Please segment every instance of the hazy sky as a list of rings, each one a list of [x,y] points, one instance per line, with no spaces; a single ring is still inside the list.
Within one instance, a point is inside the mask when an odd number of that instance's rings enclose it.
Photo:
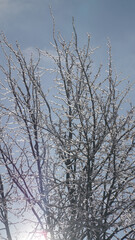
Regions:
[[[90,33],[92,37],[92,47],[100,46],[100,59],[104,62],[106,57],[107,47],[106,45],[108,36],[110,38],[112,46],[112,52],[113,60],[119,73],[119,71],[123,72],[123,76],[129,76],[130,81],[135,81],[135,0],[0,0],[0,31],[2,31],[6,34],[8,41],[15,44],[16,39],[20,44],[22,49],[26,52],[29,50],[37,47],[41,49],[51,49],[49,42],[52,41],[52,21],[49,10],[49,6],[51,4],[56,23],[56,27],[58,31],[60,30],[65,39],[70,39],[72,32],[72,18],[74,15],[76,27],[80,41],[80,44],[85,43],[86,39],[86,33]]]
[[[52,6],[52,10],[55,18],[57,29],[61,31],[63,35],[66,39],[70,39],[72,31],[72,16],[74,16],[77,30],[81,43],[85,41],[87,32],[91,34],[92,38],[92,46],[101,46],[101,52],[103,56],[107,49],[106,47],[107,37],[110,38],[112,45],[112,51],[113,59],[118,71],[122,71],[124,76],[129,75],[132,82],[135,78],[135,6],[135,0],[0,0],[0,30],[4,32],[8,38],[9,42],[14,43],[17,39],[23,49],[39,47],[39,48],[44,49],[50,48],[49,43],[52,39],[52,20],[50,15],[49,6],[50,4]]]

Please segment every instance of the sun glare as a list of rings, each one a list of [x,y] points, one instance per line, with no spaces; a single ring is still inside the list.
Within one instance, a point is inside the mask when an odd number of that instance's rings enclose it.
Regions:
[[[45,231],[43,232],[39,232],[31,233],[30,236],[30,240],[51,240],[50,235],[50,233],[48,233]]]

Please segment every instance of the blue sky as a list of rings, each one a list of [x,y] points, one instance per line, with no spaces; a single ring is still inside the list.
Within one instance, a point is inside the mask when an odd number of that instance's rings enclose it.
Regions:
[[[124,76],[129,76],[132,82],[135,78],[135,0],[0,0],[0,29],[5,33],[8,38],[9,42],[14,43],[17,39],[23,49],[37,47],[42,49],[46,49],[50,48],[49,42],[52,41],[52,21],[49,10],[49,6],[51,4],[56,23],[57,30],[60,30],[66,39],[70,39],[72,31],[72,16],[74,16],[77,30],[79,37],[81,43],[85,42],[87,32],[91,34],[92,38],[92,47],[101,46],[100,54],[104,57],[105,51],[107,51],[106,47],[107,37],[110,38],[112,45],[112,53],[114,62],[118,71],[122,71]]]

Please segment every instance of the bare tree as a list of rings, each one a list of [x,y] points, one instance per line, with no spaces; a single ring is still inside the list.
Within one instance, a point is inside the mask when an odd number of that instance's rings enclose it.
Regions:
[[[4,188],[4,187],[1,175],[0,176],[0,220],[3,224],[6,231],[7,239],[8,240],[12,240],[11,233],[10,234],[10,229],[8,219],[8,213],[7,204],[8,196],[10,192],[10,189],[5,195]]]
[[[134,174],[135,170],[135,131],[134,106],[126,100],[131,87],[129,84],[124,88],[124,84],[113,71],[110,43],[108,41],[108,70],[106,76],[102,80],[102,65],[94,74],[92,56],[94,51],[91,47],[89,34],[87,44],[81,50],[78,46],[78,40],[76,30],[73,23],[73,36],[70,42],[67,43],[60,34],[55,38],[55,23],[53,32],[54,46],[57,56],[49,54],[48,52],[38,50],[39,58],[36,64],[32,59],[27,63],[18,44],[16,50],[10,45],[3,35],[1,43],[8,66],[1,68],[6,80],[1,82],[1,94],[6,95],[6,99],[5,103],[1,104],[1,110],[4,121],[2,130],[4,133],[1,138],[1,144],[0,148],[1,160],[4,164],[12,181],[27,204],[35,219],[35,229],[42,229],[42,231],[50,234],[52,240],[88,240],[135,239],[135,234],[134,230],[135,224],[135,178]],[[39,68],[40,57],[44,55],[50,57],[54,62],[55,79],[56,87],[55,89],[56,95],[52,102],[49,101],[43,85],[41,76],[43,70]],[[5,46],[10,52],[10,54],[6,53]],[[10,108],[9,106],[7,100],[11,102]]]

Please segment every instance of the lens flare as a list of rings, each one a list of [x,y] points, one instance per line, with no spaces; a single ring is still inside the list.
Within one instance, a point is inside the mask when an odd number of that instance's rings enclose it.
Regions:
[[[32,240],[51,240],[50,235],[50,233],[46,231],[39,231],[37,232],[36,230],[36,232],[31,235],[33,235],[31,239]]]

